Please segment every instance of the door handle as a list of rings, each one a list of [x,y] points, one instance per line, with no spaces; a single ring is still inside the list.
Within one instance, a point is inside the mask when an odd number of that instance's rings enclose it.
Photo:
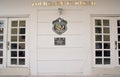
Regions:
[[[117,50],[117,41],[115,41],[115,50]]]

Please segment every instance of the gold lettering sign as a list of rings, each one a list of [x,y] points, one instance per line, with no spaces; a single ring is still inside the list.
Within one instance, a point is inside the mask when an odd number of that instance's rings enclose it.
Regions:
[[[38,2],[34,2],[33,1],[32,6],[95,6],[96,4],[96,2],[94,1],[42,1]]]

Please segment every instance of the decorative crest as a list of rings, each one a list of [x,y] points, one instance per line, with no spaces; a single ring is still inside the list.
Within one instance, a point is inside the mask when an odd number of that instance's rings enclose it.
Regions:
[[[67,29],[67,25],[66,27],[67,21],[61,18],[59,18],[55,20],[51,23],[54,25],[52,29],[53,29],[53,31],[59,35],[63,34]]]

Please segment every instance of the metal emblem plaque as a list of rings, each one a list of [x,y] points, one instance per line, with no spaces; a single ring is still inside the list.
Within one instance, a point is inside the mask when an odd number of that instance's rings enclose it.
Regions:
[[[54,45],[61,45],[59,46],[64,45],[65,45],[65,37],[58,37],[54,38]]]
[[[67,23],[67,21],[61,18],[59,18],[55,20],[51,23],[54,25],[52,29],[53,29],[53,31],[59,35],[63,34],[67,29],[67,25],[66,27]]]

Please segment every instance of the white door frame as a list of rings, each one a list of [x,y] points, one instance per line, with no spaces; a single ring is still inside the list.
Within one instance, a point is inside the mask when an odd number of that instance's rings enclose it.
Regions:
[[[11,27],[11,20],[25,20],[26,22],[26,29],[27,27],[28,21],[27,23],[28,19],[29,18],[0,18],[0,20],[3,20],[5,24],[4,29],[5,27],[4,32],[4,39],[3,43],[4,41],[3,52],[4,50],[3,55],[3,64],[0,64],[0,68],[14,67],[29,67],[28,64],[29,66],[28,58],[27,45],[26,41],[27,43],[27,37],[26,37],[28,30],[27,32],[27,28],[26,30],[25,33],[26,31],[25,38],[25,52],[26,50],[25,55],[25,65],[11,65],[10,63],[10,59],[9,61],[10,57],[10,43],[7,42],[10,42],[10,37],[11,29],[10,25]],[[20,37],[19,35],[18,37]],[[21,35],[22,37],[22,34]],[[18,53],[17,52],[17,54],[18,54]],[[0,58],[1,58],[1,57],[0,56]]]

